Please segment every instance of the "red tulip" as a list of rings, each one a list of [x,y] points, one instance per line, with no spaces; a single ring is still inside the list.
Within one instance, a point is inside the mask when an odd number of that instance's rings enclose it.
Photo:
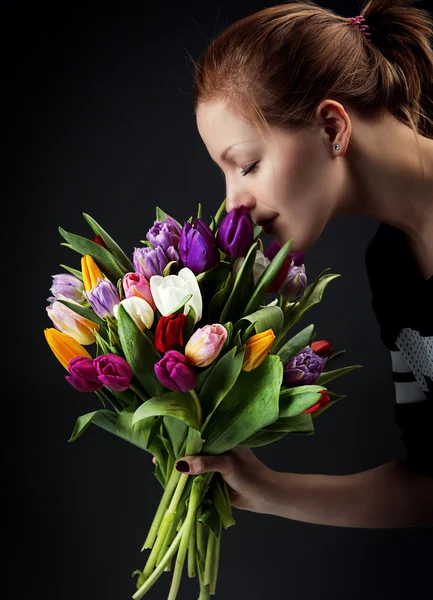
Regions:
[[[179,348],[183,345],[183,335],[186,317],[186,315],[182,313],[174,313],[167,316],[161,316],[158,321],[155,333],[155,346],[158,351],[162,353]]]
[[[327,390],[322,390],[318,392],[321,396],[320,400],[318,402],[308,409],[302,412],[304,413],[312,413],[326,405],[330,400],[330,399],[327,393]]]
[[[325,357],[327,358],[331,356],[334,352],[330,344],[327,340],[319,340],[321,341],[316,341],[311,344],[311,348],[313,352],[323,358]]]

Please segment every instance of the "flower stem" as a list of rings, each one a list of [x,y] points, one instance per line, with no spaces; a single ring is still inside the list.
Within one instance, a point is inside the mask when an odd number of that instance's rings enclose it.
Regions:
[[[188,577],[193,579],[196,575],[195,568],[196,540],[196,527],[194,521],[191,533],[188,548]]]
[[[144,402],[145,402],[149,399],[144,396],[143,397],[143,392],[137,388],[138,387],[131,383],[130,382],[129,388]]]
[[[150,588],[157,580],[162,574],[166,566],[169,562],[175,553],[180,543],[185,529],[186,523],[184,523],[178,533],[175,539],[169,549],[164,558],[158,566],[153,572],[146,580],[143,584],[132,597],[135,600],[140,600]]]
[[[219,529],[219,533],[215,543],[215,550],[213,560],[211,566],[211,575],[209,587],[211,596],[216,594],[216,584],[217,580],[219,563],[221,542],[221,534],[222,526],[220,521]]]
[[[198,397],[197,392],[193,389],[189,390],[189,391],[191,395],[194,400],[196,409],[196,413],[197,421],[200,428],[202,424],[202,411],[200,401]]]
[[[164,542],[176,514],[178,503],[188,479],[188,474],[181,474],[174,494],[172,498],[169,506],[163,518],[161,525],[159,529],[157,538],[147,562],[143,572],[144,579],[147,579],[151,574],[155,565],[156,559],[158,558],[160,550]]]
[[[207,543],[206,556],[204,576],[204,584],[210,586],[211,580],[212,567],[215,557],[216,542],[216,538],[214,534],[209,529]]]
[[[167,600],[176,600],[180,584],[183,566],[187,549],[189,544],[189,540],[192,530],[195,525],[195,518],[197,509],[200,503],[201,496],[201,492],[207,478],[206,474],[195,476],[189,501],[187,517],[182,527],[185,527],[176,560],[172,582]]]
[[[172,498],[181,475],[182,474],[175,469],[174,468],[166,487],[148,534],[143,546],[142,551],[146,548],[152,548],[155,540],[158,534],[158,530],[167,508]]]

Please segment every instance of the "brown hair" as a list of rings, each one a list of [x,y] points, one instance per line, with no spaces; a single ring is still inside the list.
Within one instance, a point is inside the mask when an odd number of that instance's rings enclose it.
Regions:
[[[357,26],[351,27],[349,19],[338,15],[332,11],[307,0],[303,2],[288,2],[261,10],[229,26],[210,45],[195,67],[193,91],[193,104],[195,113],[199,104],[224,100],[235,115],[251,120],[262,131],[259,123],[292,129],[311,125],[317,107],[323,99],[330,98],[364,116],[373,115],[385,110],[423,136],[433,139],[433,53],[431,45],[433,20],[428,11],[411,5],[417,0],[370,0],[361,11],[371,34],[370,42]]]

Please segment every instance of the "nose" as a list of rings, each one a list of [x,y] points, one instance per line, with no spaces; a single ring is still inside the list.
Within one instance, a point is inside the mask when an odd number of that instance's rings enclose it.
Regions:
[[[247,192],[230,193],[227,188],[226,195],[226,199],[225,208],[227,213],[236,208],[242,205],[249,209],[249,210],[255,207],[256,202],[254,197],[251,193]]]

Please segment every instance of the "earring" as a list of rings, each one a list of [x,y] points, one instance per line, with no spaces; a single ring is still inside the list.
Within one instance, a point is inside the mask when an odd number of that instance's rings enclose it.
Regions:
[[[341,145],[337,144],[333,146],[335,150],[338,150],[336,151],[340,150],[340,146]]]

